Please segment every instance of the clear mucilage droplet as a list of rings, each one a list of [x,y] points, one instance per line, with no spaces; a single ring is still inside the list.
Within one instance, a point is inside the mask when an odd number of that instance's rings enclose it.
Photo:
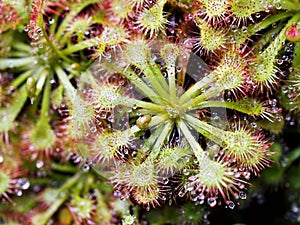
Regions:
[[[235,203],[231,201],[228,203],[228,207],[231,209],[234,209],[235,207]]]
[[[247,198],[247,194],[244,192],[239,192],[239,198],[242,199],[246,199]]]

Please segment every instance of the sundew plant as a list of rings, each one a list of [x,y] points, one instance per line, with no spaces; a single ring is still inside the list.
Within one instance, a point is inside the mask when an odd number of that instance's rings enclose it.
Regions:
[[[229,200],[231,195],[237,198],[243,194],[252,173],[257,176],[264,167],[269,165],[270,158],[269,140],[260,129],[252,129],[251,125],[237,117],[231,124],[221,120],[226,112],[222,109],[231,109],[249,115],[264,117],[271,116],[267,108],[257,100],[244,96],[240,99],[229,101],[222,98],[223,91],[232,91],[236,96],[244,81],[243,74],[234,73],[234,67],[229,64],[219,65],[214,71],[209,71],[206,65],[198,57],[193,56],[188,60],[190,52],[173,43],[158,42],[148,43],[142,39],[137,39],[126,45],[119,56],[109,58],[108,62],[100,61],[100,68],[92,66],[95,77],[100,73],[99,82],[95,80],[85,92],[89,92],[90,96],[87,101],[101,111],[109,112],[109,123],[106,128],[96,132],[96,137],[92,142],[83,147],[84,155],[89,158],[92,165],[97,167],[108,162],[114,163],[112,179],[118,189],[129,191],[134,199],[147,207],[161,205],[160,201],[171,200],[166,197],[177,191],[182,198],[184,194],[190,195],[191,200],[200,203],[207,201],[210,206],[215,206],[221,197],[228,204],[235,204]],[[194,71],[189,68],[195,65],[202,69]],[[207,108],[217,108],[220,110],[207,110]],[[190,66],[185,61],[193,60]],[[127,88],[124,78],[130,83]],[[175,175],[177,182],[171,183]],[[143,139],[142,143],[134,140]],[[110,78],[105,82],[106,77]]]
[[[226,0],[120,0],[0,0],[0,200],[0,224],[47,225],[51,224],[66,225],[82,224],[103,225],[257,224],[254,218],[271,206],[274,213],[263,216],[263,224],[299,224],[300,184],[298,180],[300,148],[299,144],[300,74],[300,3],[296,0],[264,0],[260,1]],[[271,201],[278,198],[278,207]]]

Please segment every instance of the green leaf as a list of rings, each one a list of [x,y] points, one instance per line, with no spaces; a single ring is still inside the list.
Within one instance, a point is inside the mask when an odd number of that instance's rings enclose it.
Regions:
[[[24,84],[21,88],[14,93],[10,100],[11,104],[7,107],[5,108],[0,108],[0,132],[8,131],[11,128],[12,124],[15,120],[25,103],[27,98],[27,93],[25,87],[25,85]]]
[[[300,179],[299,175],[300,171],[300,166],[296,166],[298,167],[291,168],[287,174],[286,174],[288,182],[291,186],[292,188],[299,189],[300,187]]]
[[[51,128],[50,125],[47,120],[47,117],[41,117],[31,134],[31,140],[34,145],[37,149],[43,150],[52,146],[55,140],[55,136],[54,132]]]
[[[0,70],[11,69],[19,67],[21,67],[29,65],[33,65],[34,60],[35,62],[35,57],[28,57],[24,58],[14,58],[0,59]]]
[[[272,165],[272,168],[267,169],[261,172],[261,176],[262,180],[268,184],[272,185],[276,185],[280,182],[283,177],[284,173],[285,170],[278,164],[274,164],[276,165]]]
[[[277,135],[281,133],[282,133],[282,131],[284,127],[284,119],[280,119],[280,120],[271,121],[267,120],[262,120],[257,122],[257,125],[260,126],[265,129]]]
[[[51,97],[51,102],[53,106],[55,109],[60,107],[62,103],[63,99],[63,89],[64,91],[63,85],[60,85],[60,86],[53,91],[52,90]]]
[[[1,196],[9,189],[11,180],[10,181],[10,177],[3,171],[4,172],[0,172],[0,196]]]
[[[291,166],[292,163],[300,157],[300,147],[299,147],[297,148],[296,148],[287,155],[288,160],[285,167],[288,168],[290,166]]]

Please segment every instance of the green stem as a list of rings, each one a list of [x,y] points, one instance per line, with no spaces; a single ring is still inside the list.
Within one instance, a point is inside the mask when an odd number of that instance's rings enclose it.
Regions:
[[[145,115],[153,115],[157,114],[157,113],[156,109],[155,111],[147,109],[140,108],[142,109],[137,109],[130,113],[132,114],[129,114],[133,116],[133,117]]]
[[[166,116],[168,115],[162,115],[160,116],[156,116],[152,117],[150,122],[148,126],[149,128],[147,129],[149,129],[158,125],[166,121],[168,117]],[[135,125],[133,126],[127,130],[129,133],[133,135],[138,132],[142,130],[136,125]]]
[[[235,106],[237,106],[231,102],[223,101],[203,101],[205,102],[201,102],[196,106],[198,110],[199,109],[200,109],[212,107],[220,107],[225,108],[234,109],[236,110]]]
[[[148,65],[143,65],[145,66],[140,66],[140,67],[144,74],[151,84],[153,88],[154,88],[159,96],[161,96],[161,98],[167,100],[169,98],[168,95],[167,91],[161,86],[159,77],[161,76],[156,76],[151,69],[152,68]]]
[[[150,98],[154,103],[158,103],[163,104],[164,102],[159,95],[152,90],[134,71],[130,69],[129,69],[125,71],[121,71],[122,74],[129,80],[130,80],[133,85],[146,97]]]
[[[267,44],[273,41],[273,35],[277,36],[279,33],[283,28],[285,24],[285,22],[280,22],[276,27],[276,28],[269,30],[265,32],[264,33],[260,38],[258,43],[257,43],[253,49],[253,55],[259,54],[259,51],[260,53],[262,49],[264,49]]]
[[[160,85],[166,90],[169,88],[167,83],[164,77],[161,72],[160,66],[153,61],[150,61],[149,64],[150,67],[155,76],[159,81]]]
[[[63,54],[68,55],[73,54],[71,53],[77,52],[90,47],[98,46],[101,42],[101,41],[97,36],[96,38],[90,39],[80,42],[76,44],[74,44],[63,50],[62,51]]]
[[[157,112],[163,112],[161,113],[165,112],[165,107],[160,105],[155,104],[150,102],[147,102],[135,99],[130,98],[126,98],[125,100],[125,104],[128,105],[136,105],[138,107],[142,107],[140,108],[146,109]]]
[[[283,12],[274,15],[266,19],[259,23],[254,25],[247,29],[254,33],[253,34],[264,29],[273,24],[281,20],[285,19],[294,15],[294,13],[290,12]]]
[[[0,108],[0,133],[3,132],[8,131],[11,127],[13,123],[23,107],[26,101],[27,97],[27,92],[24,84],[23,86],[16,90],[16,93],[11,97],[10,102],[11,100],[11,105],[8,107]]]
[[[22,42],[15,42],[12,44],[12,48],[18,50],[16,51],[20,51],[29,54],[27,53],[31,53],[32,49],[31,46]]]
[[[242,34],[238,35],[238,36],[236,45],[239,46],[242,44],[249,38],[256,33],[264,29],[277,22],[285,19],[294,15],[292,12],[283,12],[274,15],[268,18],[257,24],[255,24],[247,28],[247,32],[245,35],[243,30],[238,31]]]
[[[56,163],[51,163],[51,169],[57,171],[61,172],[62,173],[75,173],[79,170],[77,168],[69,165],[64,165]]]
[[[168,118],[167,114],[162,114],[164,115],[156,116],[152,117],[152,118],[149,125],[148,124],[148,129],[152,129],[150,128],[156,127],[154,133],[152,133],[150,137],[146,140],[150,143],[151,143],[151,147],[155,143],[157,139],[162,132],[162,130],[164,126],[165,120],[166,122]]]
[[[167,70],[168,76],[169,85],[170,101],[173,106],[177,101],[176,90],[176,83],[175,72],[176,74],[175,67],[175,62],[173,62],[173,63],[167,66]]]
[[[90,70],[87,70],[81,74],[81,76],[85,76],[86,75],[87,79],[88,77],[89,82],[93,88],[97,88],[99,85],[99,84],[93,75]]]
[[[28,84],[26,81],[26,88],[28,96],[31,100],[31,103],[38,97],[42,89],[43,84],[45,79],[45,76],[47,76],[47,72],[44,71],[47,70],[43,67],[36,67],[34,71],[31,73],[31,77],[30,77],[27,79],[32,78],[35,82],[28,86]],[[37,90],[37,85],[36,80],[38,80],[39,90]]]
[[[155,129],[153,133],[152,132],[150,136],[147,140],[147,143],[149,143],[151,147],[152,146],[153,146],[158,138],[161,134],[164,128],[164,124],[159,124],[161,125],[158,125]]]
[[[129,133],[133,135],[141,130],[138,126],[135,125],[130,128],[129,129]]]
[[[206,76],[202,79],[196,83],[183,94],[179,99],[179,103],[182,104],[197,96],[201,91],[201,89],[206,87],[214,81],[214,77],[210,74],[207,76]]]
[[[259,115],[265,112],[263,106],[260,104],[259,103],[255,104],[255,102],[241,100],[236,102],[231,102],[215,100],[216,101],[205,101],[198,104],[195,108],[200,109],[212,107],[218,107],[230,109],[234,110],[250,115]]]
[[[57,47],[50,38],[49,38],[44,26],[40,26],[42,27],[43,34],[47,42],[55,53],[62,59],[67,62],[72,63],[73,61],[64,55]]]
[[[156,126],[162,123],[168,119],[168,115],[166,114],[161,114],[163,115],[153,116],[148,127],[151,128]]]
[[[77,173],[72,177],[70,178],[57,190],[62,191],[66,191],[72,188],[78,181],[81,177],[82,176],[82,172],[81,171]]]
[[[54,214],[65,201],[67,200],[68,196],[66,193],[62,193],[62,196],[64,197],[61,197],[52,203],[48,209],[42,213],[38,214],[35,215],[32,219],[32,221],[33,225],[44,225],[48,223],[48,222]]]
[[[40,186],[47,186],[52,182],[53,182],[52,176],[50,179],[50,177],[48,178],[30,178],[30,182],[31,186],[39,185]]]
[[[204,136],[213,141],[221,145],[222,145],[222,137],[224,137],[225,133],[225,131],[211,125],[206,122],[201,121],[193,116],[189,115],[186,115],[184,119],[196,130]]]
[[[160,149],[164,143],[164,141],[165,141],[167,137],[170,133],[173,127],[174,123],[170,121],[166,123],[163,130],[162,131],[160,135],[156,141],[154,146],[153,147],[154,151],[156,149]]]
[[[287,0],[281,0],[279,4],[280,4],[282,9],[290,11],[298,11],[300,9],[300,5],[298,0],[291,0],[293,1]]]
[[[74,98],[76,94],[76,90],[72,85],[67,75],[63,69],[59,66],[57,64],[54,68],[58,77],[62,83],[63,84],[68,96],[71,101],[74,101]]]
[[[180,129],[185,137],[185,138],[191,147],[197,159],[200,160],[202,157],[204,151],[201,147],[199,143],[197,142],[187,126],[186,125],[182,120],[180,120],[176,122],[176,124]]]
[[[20,75],[16,78],[10,83],[10,86],[16,88],[21,84],[31,75],[32,75],[33,69],[32,70],[28,70]]]
[[[189,52],[189,56],[188,57],[184,57],[182,56],[187,56],[186,53],[184,53],[178,57],[178,65],[181,65],[181,69],[182,68],[180,72],[177,72],[177,85],[178,87],[182,87],[184,86],[186,74],[188,74],[187,72],[188,68],[188,64],[193,57],[195,57],[200,58],[194,54],[195,53]]]
[[[28,57],[29,54],[28,53],[16,50],[11,50],[13,51],[10,51],[7,57],[12,58],[24,58]]]
[[[292,65],[293,68],[300,68],[300,43],[296,43],[294,49],[294,55]]]
[[[49,34],[52,36],[56,35],[55,34],[55,30],[58,28],[56,27],[60,24],[56,21],[58,21],[59,17],[58,15],[52,15],[52,17],[50,18],[54,19],[55,22],[49,26]],[[62,41],[61,43],[63,43]]]
[[[36,85],[36,96],[38,96],[42,90],[43,87],[46,79],[48,77],[50,77],[49,72],[47,69],[43,69],[40,74],[39,77],[38,81]],[[50,85],[50,81],[48,78],[49,83]]]
[[[81,173],[78,173],[66,181],[65,184],[58,189],[59,196],[54,196],[57,197],[55,201],[53,201],[53,202],[47,210],[42,213],[38,214],[36,214],[33,218],[33,224],[37,225],[37,224],[41,225],[45,225],[51,218],[54,214],[59,208],[69,197],[69,190],[74,186],[75,186],[81,176]]]
[[[223,91],[222,88],[213,86],[200,95],[198,97],[194,98],[191,99],[180,107],[183,110],[194,110],[198,104],[211,98],[216,97]]]
[[[148,158],[147,159],[152,160],[156,159],[160,151],[162,146],[172,130],[173,126],[174,128],[174,123],[170,121],[169,121],[165,124],[164,125],[162,131],[159,135],[154,145]]]
[[[11,69],[25,66],[32,65],[33,65],[33,63],[36,59],[36,57],[27,57],[25,58],[14,58],[0,59],[0,70]]]
[[[31,132],[30,138],[32,143],[36,148],[37,149],[41,150],[49,148],[54,145],[55,139],[55,134],[53,130],[52,131],[51,126],[49,122],[50,97],[51,87],[50,78],[52,77],[48,76],[47,79],[44,90],[42,100],[42,104],[40,114],[40,116],[34,128]]]
[[[285,170],[289,168],[290,168],[290,167],[295,160],[299,159],[300,155],[300,148],[298,147],[294,149],[292,150],[294,151],[292,151],[285,156],[288,159],[284,167]]]
[[[40,120],[45,120],[48,124],[48,119],[50,104],[50,95],[51,89],[50,76],[48,76],[45,87],[43,95],[42,105],[41,110],[41,115]]]

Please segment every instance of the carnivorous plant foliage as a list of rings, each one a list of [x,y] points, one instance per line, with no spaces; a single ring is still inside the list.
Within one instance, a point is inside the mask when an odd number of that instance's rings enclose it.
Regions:
[[[257,175],[265,166],[269,166],[271,152],[268,148],[270,144],[262,131],[249,128],[240,121],[233,122],[234,126],[219,127],[222,118],[209,120],[199,118],[199,111],[209,108],[217,108],[223,112],[228,108],[247,114],[264,117],[269,114],[266,107],[254,99],[240,100],[228,102],[221,98],[223,93],[242,85],[243,78],[236,76],[227,79],[228,74],[221,69],[229,65],[220,65],[213,71],[206,71],[207,67],[201,59],[182,46],[167,42],[148,42],[143,39],[136,39],[125,46],[121,53],[110,57],[108,61],[104,60],[91,67],[95,77],[99,76],[100,81],[104,80],[103,76],[124,76],[130,83],[124,86],[123,81],[116,84],[100,84],[97,80],[84,91],[92,93],[87,105],[94,105],[100,109],[109,111],[111,115],[110,126],[96,135],[93,141],[86,146],[83,151],[85,156],[89,158],[91,165],[98,167],[101,173],[101,163],[107,159],[113,160],[112,173],[117,173],[110,178],[117,188],[125,186],[130,192],[134,189],[133,198],[147,207],[151,205],[155,206],[168,199],[164,195],[167,191],[160,183],[165,179],[172,180],[173,176],[183,170],[188,170],[186,177],[183,181],[183,192],[189,194],[194,200],[196,195],[203,195],[210,205],[213,205],[212,200],[222,197],[226,203],[230,203],[230,195],[238,196],[239,191],[244,189],[251,174]],[[163,171],[164,167],[158,166],[165,155],[165,148],[176,158],[168,162],[173,174]],[[178,63],[194,57],[194,63],[203,71],[195,71]],[[168,189],[172,192],[178,187],[170,181]],[[214,117],[223,116],[216,111]],[[214,146],[210,147],[203,148],[207,143]],[[203,137],[204,141],[199,143],[199,137]],[[130,151],[135,151],[135,156],[130,155]],[[124,163],[124,153],[128,158]],[[182,151],[181,156],[175,151]],[[185,73],[180,71],[190,71]]]
[[[261,189],[282,183],[293,193],[299,193],[299,184],[291,177],[298,173],[299,149],[286,141],[286,132],[299,135],[300,85],[300,3],[296,0],[178,0],[85,0],[0,0],[0,198],[3,203],[0,208],[0,223],[40,225],[51,224],[102,224],[205,224],[217,217],[208,218],[215,208],[236,208]],[[291,207],[300,205],[299,196],[295,194],[288,201]]]

